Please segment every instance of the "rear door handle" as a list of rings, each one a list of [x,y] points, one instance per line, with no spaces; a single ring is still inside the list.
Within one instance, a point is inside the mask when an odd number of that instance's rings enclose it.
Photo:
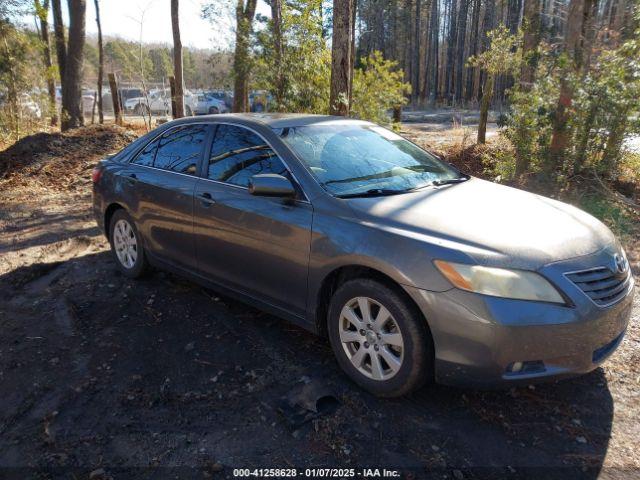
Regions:
[[[134,173],[130,173],[125,179],[127,182],[128,183],[131,185],[135,184],[137,181],[137,175]]]
[[[206,192],[204,192],[198,195],[200,199],[203,206],[207,207],[215,202],[210,193]]]

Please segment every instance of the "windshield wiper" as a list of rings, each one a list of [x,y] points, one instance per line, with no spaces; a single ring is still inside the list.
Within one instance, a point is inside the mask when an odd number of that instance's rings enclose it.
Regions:
[[[346,198],[367,197],[386,196],[399,194],[406,193],[410,191],[410,189],[386,189],[374,188],[376,189],[371,189],[361,192],[351,193],[336,195],[339,198]]]
[[[470,176],[466,175],[460,177],[451,179],[441,180],[434,180],[434,181],[429,184],[431,185],[438,186],[452,184],[461,183],[465,181],[469,180]]]
[[[407,192],[411,192],[421,190],[428,187],[436,186],[440,186],[444,185],[461,183],[472,178],[468,175],[462,174],[463,176],[451,179],[441,180],[435,180],[419,186],[406,190]]]

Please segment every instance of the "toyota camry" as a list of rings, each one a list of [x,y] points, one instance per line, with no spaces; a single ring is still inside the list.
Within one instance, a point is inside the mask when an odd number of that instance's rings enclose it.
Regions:
[[[93,171],[94,214],[109,240],[116,266],[128,277],[140,277],[152,266],[184,275],[204,285],[253,304],[327,338],[343,371],[362,387],[382,397],[407,394],[429,380],[467,386],[497,386],[553,379],[589,372],[603,362],[621,343],[630,314],[634,281],[623,249],[609,229],[590,215],[568,204],[466,175],[398,134],[372,123],[339,117],[285,114],[234,114],[182,119],[162,125],[101,162]]]

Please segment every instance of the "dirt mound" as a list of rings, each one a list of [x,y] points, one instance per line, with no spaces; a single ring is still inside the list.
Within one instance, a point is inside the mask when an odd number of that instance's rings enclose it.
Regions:
[[[61,133],[38,133],[24,138],[0,153],[0,183],[21,183],[35,181],[44,186],[66,188],[74,185],[79,175],[87,176],[86,171],[90,169],[101,156],[118,151],[137,137],[135,132],[111,125],[93,125]]]

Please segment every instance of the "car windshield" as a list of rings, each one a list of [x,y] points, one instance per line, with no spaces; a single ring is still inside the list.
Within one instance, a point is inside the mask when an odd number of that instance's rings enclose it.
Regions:
[[[336,196],[380,195],[401,193],[444,182],[448,183],[468,178],[436,157],[391,131],[377,125],[364,122],[348,122],[342,122],[282,128],[278,130],[281,138],[297,155],[327,191]]]

